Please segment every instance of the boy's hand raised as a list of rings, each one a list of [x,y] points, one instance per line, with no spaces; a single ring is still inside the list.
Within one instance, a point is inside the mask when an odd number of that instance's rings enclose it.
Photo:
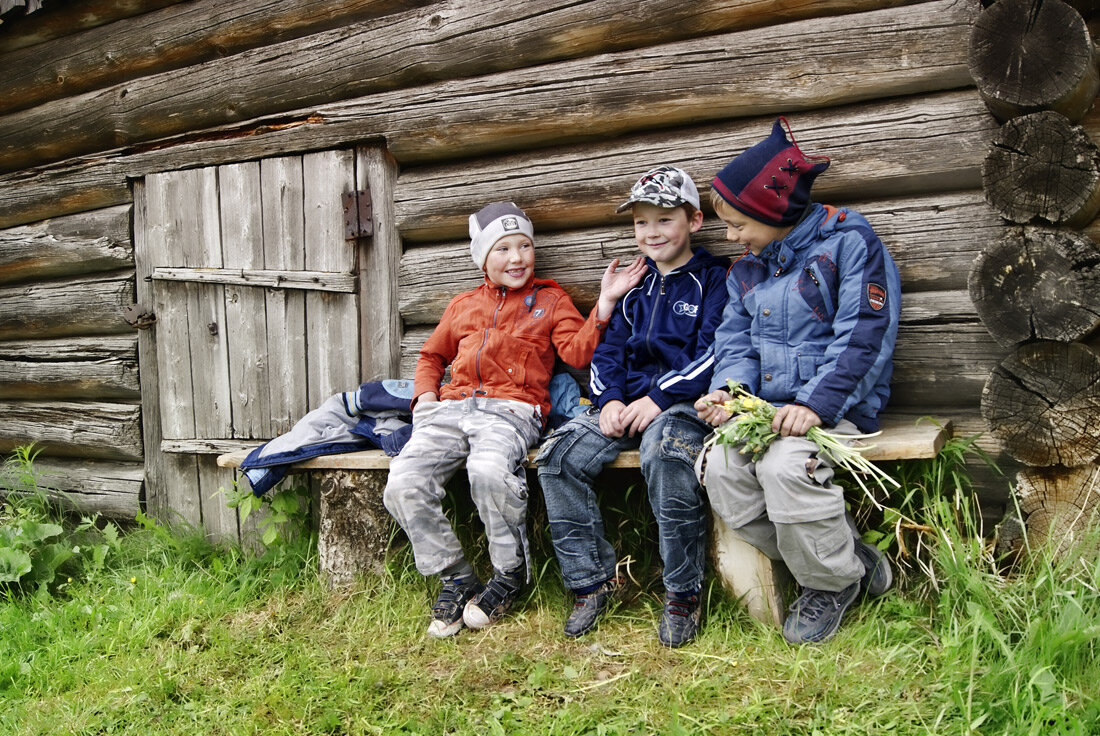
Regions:
[[[641,281],[647,269],[644,257],[638,256],[632,263],[619,270],[620,262],[618,258],[613,259],[605,271],[601,279],[601,289],[597,306],[597,319],[604,320],[609,318],[618,300]]]

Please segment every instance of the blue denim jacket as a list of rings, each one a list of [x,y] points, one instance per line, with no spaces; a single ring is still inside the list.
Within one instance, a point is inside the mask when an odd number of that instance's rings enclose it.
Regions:
[[[809,407],[830,427],[846,417],[866,433],[878,429],[878,414],[887,403],[900,310],[900,279],[895,263],[865,218],[857,212],[814,204],[809,214],[782,240],[771,243],[758,257],[748,253],[731,267],[727,280],[729,300],[715,338],[717,358],[710,389],[725,388],[727,379],[736,380],[764,399],[777,404],[796,403]]]

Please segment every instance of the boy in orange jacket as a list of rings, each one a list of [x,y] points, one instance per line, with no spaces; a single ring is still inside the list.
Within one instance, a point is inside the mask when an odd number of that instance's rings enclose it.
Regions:
[[[485,276],[483,285],[452,298],[440,322],[422,348],[414,377],[413,434],[392,463],[383,503],[409,536],[419,573],[441,576],[442,588],[434,604],[428,634],[437,637],[454,636],[464,625],[479,629],[497,621],[509,610],[528,578],[526,526],[527,486],[523,464],[530,446],[537,441],[550,408],[549,385],[556,354],[575,367],[586,367],[618,299],[638,282],[646,269],[640,258],[621,270],[615,258],[603,274],[598,302],[587,319],[581,316],[564,290],[552,280],[534,278],[533,225],[525,213],[511,202],[494,202],[470,217],[471,256]],[[445,483],[465,461],[473,501],[484,524],[494,573],[488,583],[482,586],[441,507]],[[440,385],[448,365],[451,370],[450,383]]]

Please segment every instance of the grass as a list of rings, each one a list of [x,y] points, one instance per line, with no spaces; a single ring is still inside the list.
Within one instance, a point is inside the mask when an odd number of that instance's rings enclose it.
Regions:
[[[1006,577],[997,572],[981,539],[963,536],[956,528],[965,509],[948,493],[929,498],[923,521],[940,531],[920,543],[936,575],[934,586],[913,566],[901,590],[854,607],[837,637],[821,647],[789,647],[775,630],[752,620],[712,581],[706,589],[705,628],[696,643],[672,652],[656,643],[660,589],[646,523],[643,491],[630,486],[615,508],[625,549],[634,556],[635,583],[595,633],[574,641],[560,635],[568,604],[543,536],[535,536],[537,582],[510,617],[494,627],[438,642],[425,636],[427,610],[436,588],[416,573],[407,546],[396,547],[385,573],[337,595],[316,578],[314,553],[289,547],[260,558],[147,523],[129,530],[101,568],[41,592],[8,591],[0,601],[0,734],[827,734],[1091,734],[1100,731],[1100,656],[1100,566],[1095,554],[1053,562],[1039,554],[1031,566]],[[531,523],[541,529],[537,506]],[[459,502],[451,513],[470,512]]]

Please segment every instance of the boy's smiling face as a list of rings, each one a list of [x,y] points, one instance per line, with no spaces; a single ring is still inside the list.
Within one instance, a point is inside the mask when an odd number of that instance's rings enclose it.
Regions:
[[[729,242],[746,247],[755,255],[760,255],[766,247],[774,241],[781,240],[790,233],[793,227],[775,227],[751,218],[724,202],[717,202],[715,206],[715,213],[727,225],[726,238]]]
[[[500,238],[490,249],[485,262],[485,273],[492,283],[510,289],[518,289],[525,285],[532,277],[535,258],[533,242],[525,235],[515,234]]]
[[[701,212],[696,210],[690,219],[684,207],[666,208],[643,202],[635,202],[632,208],[636,243],[643,254],[653,260],[662,274],[667,273],[687,263],[691,258],[690,235],[700,229],[704,217]]]

